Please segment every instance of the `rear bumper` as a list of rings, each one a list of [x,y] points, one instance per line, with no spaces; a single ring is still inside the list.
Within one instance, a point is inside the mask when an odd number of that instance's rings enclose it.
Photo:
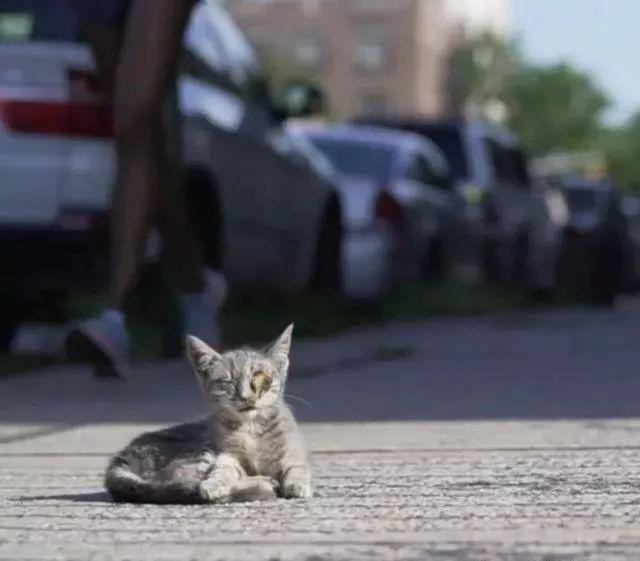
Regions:
[[[395,277],[398,271],[396,266],[398,249],[396,240],[387,232],[372,229],[359,231],[346,231],[343,243],[343,292],[346,297],[358,300],[371,300],[380,298],[390,291],[395,283]]]
[[[42,290],[77,290],[93,288],[106,280],[108,260],[108,231],[105,220],[104,227],[87,230],[68,230],[57,227],[43,228],[32,228],[22,227],[0,228],[0,261],[3,265],[4,274],[0,276],[0,288],[4,291],[13,291],[17,294],[28,294]]]

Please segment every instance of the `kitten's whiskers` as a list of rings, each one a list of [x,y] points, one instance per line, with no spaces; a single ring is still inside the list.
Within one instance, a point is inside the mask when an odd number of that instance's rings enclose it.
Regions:
[[[310,409],[314,408],[313,407],[309,402],[304,399],[299,397],[292,394],[284,394],[284,397],[296,400],[302,403],[308,407]]]

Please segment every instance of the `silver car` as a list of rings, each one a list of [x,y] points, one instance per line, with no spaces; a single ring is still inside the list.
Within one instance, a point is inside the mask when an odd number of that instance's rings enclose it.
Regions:
[[[467,200],[467,211],[477,216],[478,236],[482,236],[483,274],[484,280],[507,282],[532,289],[548,291],[553,288],[555,256],[558,250],[558,236],[550,230],[543,199],[546,195],[539,193],[529,174],[527,158],[516,136],[500,126],[476,120],[460,119],[435,120],[434,119],[393,117],[376,119],[361,119],[357,122],[413,132],[435,143],[447,159],[455,184],[455,190]]]
[[[461,269],[473,267],[473,239],[465,216],[452,189],[446,161],[434,144],[414,134],[353,125],[300,125],[293,128],[295,134],[305,136],[328,158],[338,173],[344,221],[343,265],[343,290],[348,297],[365,299],[378,298],[399,284],[437,278]]]

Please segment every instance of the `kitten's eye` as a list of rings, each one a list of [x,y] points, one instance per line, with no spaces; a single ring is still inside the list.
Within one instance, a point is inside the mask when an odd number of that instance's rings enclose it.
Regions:
[[[256,395],[260,396],[264,394],[268,390],[271,385],[272,381],[270,376],[264,372],[258,371],[253,374],[250,384],[251,388]]]

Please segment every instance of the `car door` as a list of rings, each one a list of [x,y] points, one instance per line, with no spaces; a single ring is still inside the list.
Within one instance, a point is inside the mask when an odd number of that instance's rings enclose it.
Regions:
[[[435,235],[438,246],[432,249],[436,249],[440,252],[437,256],[442,271],[461,281],[476,281],[480,273],[479,266],[480,242],[477,233],[477,225],[474,216],[468,213],[468,202],[463,192],[456,188],[446,160],[438,148],[432,145],[425,145],[422,151],[422,159],[429,164],[425,170],[429,184],[439,193],[439,214],[438,229]]]
[[[267,98],[255,86],[262,78],[257,60],[248,42],[218,2],[210,0],[195,7],[185,35],[185,58],[179,84],[180,107],[186,123],[185,134],[193,145],[198,135],[205,137],[206,153],[199,163],[191,161],[189,165],[204,165],[212,172],[219,195],[224,226],[224,269],[234,283],[253,288],[282,289],[283,249],[285,230],[282,217],[290,173],[288,160],[270,142],[270,131],[277,127],[270,114]],[[193,149],[190,154],[185,150],[185,158],[193,160]]]
[[[443,224],[447,222],[450,204],[450,197],[439,184],[438,174],[434,167],[434,162],[428,149],[420,143],[405,151],[400,173],[401,177],[394,189],[396,197],[401,200],[406,214],[407,228],[409,232],[407,244],[415,262],[421,270],[429,254],[433,249],[435,244],[441,243],[441,235],[443,231]]]

